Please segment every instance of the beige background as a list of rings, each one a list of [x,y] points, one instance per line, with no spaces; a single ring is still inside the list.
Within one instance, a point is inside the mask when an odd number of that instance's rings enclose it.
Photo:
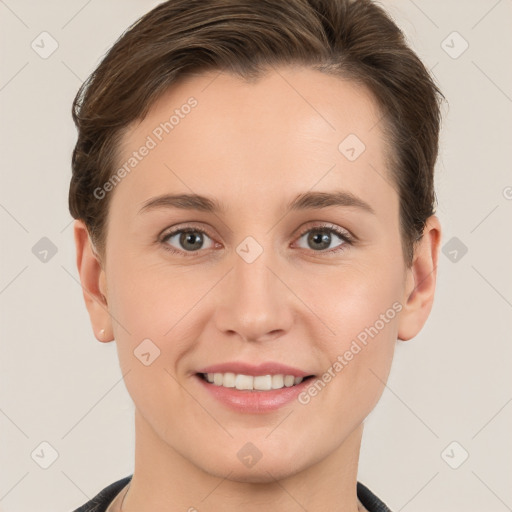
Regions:
[[[447,100],[437,172],[438,213],[444,228],[437,296],[431,316],[419,337],[398,346],[388,385],[379,404],[366,421],[358,478],[397,512],[512,511],[512,388],[511,383],[512,271],[512,175],[511,168],[512,100],[512,0],[481,0],[463,1],[389,0],[382,3],[402,27],[417,52],[437,78]],[[147,0],[54,0],[50,1],[0,0],[1,74],[0,80],[1,146],[0,222],[2,231],[0,285],[1,332],[0,382],[0,512],[72,511],[110,483],[133,472],[133,406],[122,381],[114,344],[100,344],[93,336],[79,286],[67,202],[71,151],[76,137],[69,110],[78,87],[99,62],[102,55],[129,24],[159,2]],[[45,30],[59,43],[55,52],[44,60],[30,45]],[[43,236],[51,240],[58,252],[43,263],[32,251]],[[40,444],[47,441],[59,456],[46,470],[39,465],[51,462],[52,448]],[[466,450],[469,456],[456,470],[449,466],[459,465]],[[453,59],[464,47],[464,40],[470,45],[464,53]]]

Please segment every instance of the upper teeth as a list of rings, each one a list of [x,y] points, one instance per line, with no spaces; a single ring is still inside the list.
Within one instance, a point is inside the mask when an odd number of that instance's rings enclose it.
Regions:
[[[212,383],[216,385],[231,388],[235,388],[239,390],[265,390],[280,389],[284,387],[290,387],[303,381],[303,377],[295,377],[292,375],[282,375],[284,374],[270,375],[253,376],[231,373],[227,373],[210,373],[204,374],[208,382]]]

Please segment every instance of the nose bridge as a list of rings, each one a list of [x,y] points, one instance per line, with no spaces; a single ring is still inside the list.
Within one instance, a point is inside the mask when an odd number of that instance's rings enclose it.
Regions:
[[[257,249],[250,243],[244,242],[237,249],[237,253],[234,257],[233,282],[236,293],[240,299],[246,300],[247,298],[256,297],[264,298],[265,295],[269,299],[275,297],[276,289],[276,284],[270,277],[274,275],[269,270],[276,259],[270,254],[271,250],[268,246],[259,254],[255,253]]]
[[[220,301],[217,313],[218,328],[225,332],[234,331],[243,339],[256,341],[270,336],[275,337],[278,331],[288,331],[292,322],[293,314],[288,294],[285,286],[276,275],[277,258],[272,249],[271,237],[261,238],[261,242],[250,236],[240,242],[233,253],[233,267],[229,281],[228,287]]]

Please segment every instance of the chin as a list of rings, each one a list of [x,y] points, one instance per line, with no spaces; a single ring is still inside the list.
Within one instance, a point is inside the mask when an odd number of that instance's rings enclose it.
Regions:
[[[204,471],[218,478],[227,478],[228,480],[243,483],[259,483],[257,484],[271,483],[294,475],[303,469],[302,465],[295,463],[287,456],[274,453],[271,457],[262,456],[257,462],[252,465],[245,465],[235,454],[235,458],[218,457],[214,465],[206,467],[202,459],[200,467]]]
[[[263,484],[273,483],[277,480],[281,480],[293,475],[293,472],[288,468],[277,468],[271,465],[269,468],[263,467],[256,469],[256,467],[250,468],[245,468],[225,466],[225,472],[219,473],[219,469],[217,466],[214,470],[213,475],[219,478],[225,478],[231,481],[240,483]]]

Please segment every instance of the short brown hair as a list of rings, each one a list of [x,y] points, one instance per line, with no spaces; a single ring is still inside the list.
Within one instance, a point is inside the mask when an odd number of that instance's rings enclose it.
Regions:
[[[169,0],[159,5],[136,22],[118,39],[97,68],[81,86],[74,100],[72,114],[78,130],[78,139],[72,155],[72,175],[69,193],[69,207],[71,215],[84,221],[98,252],[104,254],[109,198],[97,199],[93,192],[110,179],[115,170],[117,151],[125,129],[131,122],[143,118],[157,99],[182,76],[209,70],[227,71],[249,80],[255,80],[273,65],[300,65],[351,80],[368,88],[373,94],[381,110],[383,132],[389,145],[388,168],[400,200],[400,226],[404,259],[409,267],[412,262],[415,241],[421,239],[426,219],[435,212],[434,168],[437,157],[440,125],[440,102],[443,96],[420,59],[407,45],[403,33],[381,7],[370,0]]]

